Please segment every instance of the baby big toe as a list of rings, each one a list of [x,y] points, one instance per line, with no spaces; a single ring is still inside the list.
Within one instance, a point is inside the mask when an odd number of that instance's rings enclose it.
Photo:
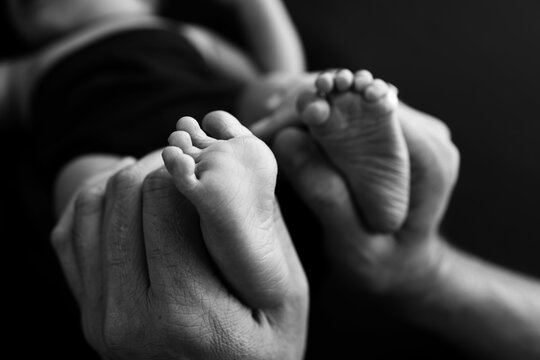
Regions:
[[[205,116],[202,122],[205,131],[217,139],[226,140],[237,137],[253,135],[246,127],[245,127],[232,115],[224,111],[213,111]]]

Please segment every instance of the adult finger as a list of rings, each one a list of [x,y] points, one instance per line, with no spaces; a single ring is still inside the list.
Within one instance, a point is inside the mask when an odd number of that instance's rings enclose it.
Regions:
[[[188,291],[198,281],[190,277],[197,278],[207,271],[205,267],[211,267],[211,262],[206,252],[202,238],[197,211],[187,199],[181,195],[173,184],[171,175],[164,169],[159,169],[148,176],[145,180],[143,190],[143,225],[146,254],[150,281],[154,289],[169,294],[179,289]]]
[[[108,182],[105,197],[105,215],[103,219],[102,241],[101,245],[102,251],[102,266],[104,270],[104,290],[106,295],[107,310],[119,317],[127,317],[118,319],[118,323],[130,324],[133,308],[142,297],[142,293],[148,286],[146,262],[141,221],[141,189],[143,181],[147,174],[159,167],[163,166],[159,150],[154,152],[143,158],[136,163],[123,169],[110,178]]]
[[[76,222],[82,224],[86,222],[87,211],[80,211],[88,208],[88,206],[84,205],[85,201],[79,201],[79,205],[76,206],[76,202],[79,197],[80,192],[93,186],[104,182],[115,172],[134,161],[132,158],[119,159],[114,166],[91,178],[86,180],[80,185],[79,190],[72,195],[67,204],[51,234],[51,241],[59,259],[63,271],[69,286],[76,298],[80,303],[83,287],[84,276],[81,272],[80,259],[85,256],[77,256],[75,249],[74,242],[79,241],[86,242],[82,239],[88,238],[85,231],[76,231],[74,224]],[[99,197],[99,194],[95,194],[95,198]],[[96,193],[95,189],[90,192]]]
[[[239,300],[237,294],[224,284],[224,277],[210,258],[204,243],[196,209],[175,187],[169,173],[163,168],[149,175],[144,183],[143,196],[143,222],[151,287],[149,293],[152,297],[150,303],[158,307],[162,325],[166,334],[181,331],[174,341],[181,346],[183,340],[191,348],[197,347],[201,358],[213,358],[217,354],[238,354],[238,348],[249,358],[269,358],[267,349],[276,349],[276,343],[286,343],[303,344],[307,319],[307,282],[302,271],[295,268],[300,266],[293,249],[286,249],[286,254],[294,257],[296,262],[292,279],[300,289],[292,289],[285,304],[275,309],[259,309]],[[278,228],[277,233],[286,232],[285,228]]]
[[[84,300],[95,307],[101,295],[102,288],[101,249],[100,243],[101,239],[102,221],[104,214],[104,199],[107,183],[109,178],[122,169],[133,164],[136,161],[132,158],[119,159],[112,165],[103,170],[98,174],[90,178],[82,185],[82,189],[76,193],[74,202],[75,214],[73,222],[73,246],[82,282]]]
[[[411,193],[409,213],[404,231],[412,231],[431,232],[438,226],[445,210],[457,178],[459,165],[459,152],[450,139],[450,133],[446,125],[433,117],[401,104],[399,110],[400,121],[410,154],[411,168]]]
[[[75,210],[73,200],[66,207],[59,220],[51,233],[51,243],[59,260],[62,270],[67,281],[68,285],[77,301],[79,304],[82,296],[82,280],[74,251],[72,240],[72,233]]]
[[[235,320],[235,326],[252,322],[251,309],[240,302],[221,281],[222,275],[217,273],[216,267],[211,260],[205,247],[199,223],[199,217],[195,208],[175,187],[169,173],[164,169],[159,169],[148,176],[144,184],[143,193],[143,225],[151,293],[155,304],[169,304],[160,310],[163,314],[164,319],[174,318],[185,331],[185,338],[201,335],[199,329],[210,329],[205,335],[211,336],[205,342],[212,343],[217,335],[229,336],[234,335],[234,331],[221,332],[214,327]],[[211,324],[206,322],[209,318],[213,319]],[[226,328],[232,329],[229,323]]]
[[[104,199],[106,184],[106,178],[100,183],[80,191],[74,203],[75,213],[72,235],[73,235],[73,247],[81,279],[82,292],[79,301],[81,312],[82,328],[88,342],[96,349],[102,348],[100,342],[102,338],[100,334],[102,327],[103,304],[101,300],[103,292],[102,285],[103,271],[101,264],[100,241]]]

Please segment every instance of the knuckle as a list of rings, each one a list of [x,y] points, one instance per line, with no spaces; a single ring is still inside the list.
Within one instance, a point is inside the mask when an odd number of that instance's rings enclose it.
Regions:
[[[99,186],[91,186],[80,191],[75,200],[75,214],[82,215],[87,215],[92,214],[101,210],[101,205],[103,201],[104,193],[103,189]]]
[[[107,184],[107,192],[118,193],[127,189],[131,189],[137,186],[141,183],[142,179],[142,175],[140,169],[136,164],[125,167],[113,175],[109,180]]]

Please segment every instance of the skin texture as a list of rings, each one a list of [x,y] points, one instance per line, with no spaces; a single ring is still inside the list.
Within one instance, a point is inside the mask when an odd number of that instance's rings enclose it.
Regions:
[[[328,241],[328,253],[336,268],[355,284],[380,294],[421,292],[437,270],[441,244],[436,231],[456,180],[459,156],[449,137],[449,132],[442,123],[426,115],[411,109],[406,119],[400,117],[404,135],[410,152],[412,176],[410,195],[410,204],[406,220],[399,230],[390,234],[373,233],[367,228],[357,210],[346,181],[317,147],[314,139],[304,131],[294,128],[288,128],[279,133],[274,143],[274,150],[286,176],[306,202],[319,218],[326,230]],[[418,284],[418,289],[413,288]]]
[[[297,289],[285,295],[281,306],[268,308],[253,306],[239,299],[216,270],[215,264],[205,250],[195,210],[175,189],[171,178],[154,155],[136,162],[130,158],[120,167],[89,181],[65,212],[53,234],[53,241],[67,278],[81,307],[85,334],[90,342],[104,357],[125,358],[231,358],[242,356],[253,358],[302,358],[307,304],[307,287],[302,272],[295,268],[295,254],[285,247],[284,255],[291,269],[291,289]],[[315,140],[305,131],[297,127],[279,128],[273,146],[280,168],[324,226],[328,256],[337,276],[351,288],[370,292],[413,321],[467,349],[481,359],[537,359],[540,353],[540,325],[540,287],[537,281],[495,266],[453,248],[440,237],[438,228],[457,178],[459,156],[445,124],[400,102],[398,116],[410,156],[411,180],[407,218],[398,230],[390,234],[377,234],[368,230],[358,212],[346,181],[316,145]],[[287,233],[284,228],[277,232],[279,237]]]
[[[275,235],[283,240],[283,255],[289,267],[288,290],[277,304],[268,308],[258,308],[238,298],[216,270],[215,265],[205,248],[195,208],[175,188],[171,177],[163,167],[159,151],[136,162],[131,159],[87,181],[70,203],[52,234],[52,240],[67,279],[81,309],[84,334],[91,345],[103,358],[134,359],[162,358],[167,359],[229,359],[243,357],[258,359],[301,359],[304,351],[308,305],[306,280],[284,226],[276,228]]]
[[[277,229],[285,226],[275,196],[277,166],[274,156],[266,144],[254,136],[235,118],[226,112],[216,111],[205,116],[202,122],[204,132],[195,119],[187,117],[180,119],[177,124],[177,130],[169,138],[170,146],[164,150],[163,157],[167,168],[173,177],[176,186],[195,206],[201,218],[201,227],[208,250],[227,280],[244,300],[259,307],[270,307],[278,305],[287,291],[289,271],[282,252],[282,246],[276,233]]]
[[[315,140],[306,132],[297,128],[283,129],[276,137],[274,148],[280,167],[306,203],[318,217],[325,230],[327,251],[335,272],[329,275],[329,283],[340,281],[361,294],[370,293],[412,322],[452,341],[474,358],[510,360],[515,359],[538,359],[540,355],[540,286],[537,280],[502,268],[454,248],[443,239],[438,230],[458,174],[460,156],[450,138],[450,133],[443,122],[400,103],[398,115],[410,156],[411,178],[408,213],[404,224],[392,234],[374,233],[367,228],[361,215],[356,210],[353,196],[344,178],[316,145]]]
[[[332,163],[338,168],[345,178],[354,197],[355,203],[370,229],[375,232],[390,233],[400,228],[406,218],[409,196],[410,168],[408,152],[397,114],[398,106],[397,89],[380,79],[374,79],[372,74],[366,70],[359,71],[354,74],[348,69],[321,73],[314,83],[318,94],[314,95],[309,92],[300,96],[299,107],[300,116],[309,129],[312,136]]]

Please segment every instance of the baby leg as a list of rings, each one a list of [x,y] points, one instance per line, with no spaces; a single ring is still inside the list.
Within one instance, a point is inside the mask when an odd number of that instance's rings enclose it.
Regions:
[[[397,90],[380,79],[376,79],[367,71],[363,70],[354,74],[348,70],[341,70],[337,72],[326,72],[321,74],[315,84],[318,91],[318,96],[303,97],[299,104],[300,113],[315,139],[323,149],[326,155],[345,177],[355,198],[355,202],[368,226],[374,231],[389,232],[397,230],[405,220],[408,207],[410,172],[408,152],[404,137],[396,114],[398,105]]]
[[[200,216],[203,235],[209,253],[235,292],[250,304],[256,304],[264,307],[275,304],[283,294],[273,293],[271,289],[282,289],[288,275],[288,269],[283,256],[280,242],[276,234],[278,223],[282,221],[274,194],[277,170],[275,158],[269,148],[231,115],[224,112],[212,112],[203,119],[204,132],[193,118],[185,117],[179,120],[176,131],[169,138],[170,146],[164,150],[163,155],[166,167],[173,177],[176,186],[196,207]]]

